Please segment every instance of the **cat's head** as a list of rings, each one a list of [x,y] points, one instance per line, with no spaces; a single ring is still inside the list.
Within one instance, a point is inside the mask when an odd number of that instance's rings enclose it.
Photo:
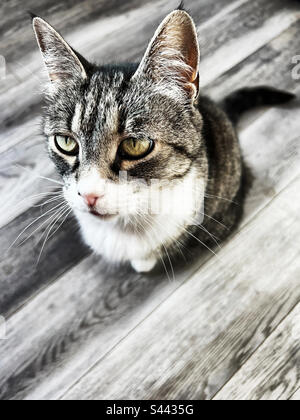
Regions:
[[[189,14],[181,9],[170,14],[159,27],[149,45],[140,65],[96,66],[89,63],[73,50],[51,26],[39,17],[33,19],[34,29],[50,80],[46,88],[47,104],[44,130],[48,140],[49,153],[64,181],[65,197],[79,218],[87,218],[91,221],[108,220],[114,223],[137,217],[146,212],[167,213],[175,210],[191,217],[194,211],[195,202],[188,202],[196,193],[197,180],[207,178],[204,146],[201,141],[202,119],[196,105],[199,93],[199,48],[195,26]]]

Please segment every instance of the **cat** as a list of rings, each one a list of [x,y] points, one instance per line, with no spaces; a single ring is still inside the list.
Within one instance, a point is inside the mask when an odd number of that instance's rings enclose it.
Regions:
[[[99,66],[90,63],[68,45],[58,32],[39,16],[33,16],[33,27],[49,78],[46,88],[46,109],[44,119],[44,128],[49,154],[64,182],[64,196],[77,218],[84,240],[92,250],[112,263],[130,263],[138,273],[150,272],[160,259],[181,253],[196,243],[208,248],[219,240],[224,240],[237,225],[241,218],[245,193],[245,168],[234,123],[241,113],[257,105],[285,103],[293,99],[294,95],[266,87],[239,90],[219,104],[200,94],[200,51],[195,24],[190,14],[181,7],[167,16],[157,30],[140,63]]]

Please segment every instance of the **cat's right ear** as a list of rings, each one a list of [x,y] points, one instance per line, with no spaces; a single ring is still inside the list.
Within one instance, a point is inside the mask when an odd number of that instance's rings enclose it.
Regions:
[[[51,83],[51,88],[73,83],[78,83],[83,81],[87,78],[87,74],[83,64],[78,56],[75,52],[56,30],[45,21],[39,17],[33,17],[33,27],[37,40]]]
[[[137,71],[133,77],[136,78],[145,76],[152,81],[158,88],[161,93],[165,93],[180,98],[184,93],[184,97],[195,101],[199,94],[200,86],[200,76],[199,72],[200,56],[200,50],[198,42],[196,27],[192,18],[186,11],[180,9],[169,14],[159,27],[150,43],[142,61]]]

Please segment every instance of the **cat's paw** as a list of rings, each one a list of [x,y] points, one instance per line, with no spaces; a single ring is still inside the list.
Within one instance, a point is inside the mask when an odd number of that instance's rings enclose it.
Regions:
[[[135,260],[131,261],[131,264],[134,270],[139,273],[147,273],[151,271],[155,266],[157,262],[158,261],[154,258],[149,258],[151,259],[143,260]]]

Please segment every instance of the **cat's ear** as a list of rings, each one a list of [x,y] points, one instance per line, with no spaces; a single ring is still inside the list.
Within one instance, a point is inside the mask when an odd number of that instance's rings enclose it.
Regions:
[[[54,28],[45,21],[38,17],[33,17],[33,26],[34,30],[51,83],[53,87],[61,85],[65,85],[71,82],[79,82],[84,80],[87,78],[87,74],[83,64],[79,57],[76,53]]]
[[[187,93],[192,100],[196,99],[199,93],[200,76],[199,74],[200,52],[195,24],[189,14],[183,10],[176,10],[166,17],[166,18],[159,27],[149,45],[145,55],[134,77],[146,75],[163,87],[169,85],[170,88],[180,88],[181,92]]]

